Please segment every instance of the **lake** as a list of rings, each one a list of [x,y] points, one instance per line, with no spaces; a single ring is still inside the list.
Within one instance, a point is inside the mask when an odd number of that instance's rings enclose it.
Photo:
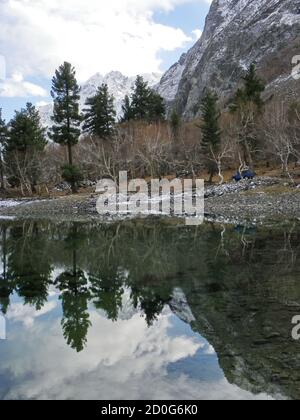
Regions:
[[[1,268],[0,287],[0,315],[6,326],[6,340],[0,340],[0,399],[173,399],[177,400],[210,399],[300,399],[300,342],[292,339],[292,318],[300,313],[300,225],[296,223],[267,228],[232,227],[209,224],[199,227],[186,227],[171,220],[129,221],[113,224],[49,222],[45,221],[0,221]]]

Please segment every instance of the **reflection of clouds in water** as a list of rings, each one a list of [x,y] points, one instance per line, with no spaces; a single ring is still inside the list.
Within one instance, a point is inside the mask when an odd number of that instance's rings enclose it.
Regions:
[[[139,314],[134,314],[131,319],[113,323],[93,311],[91,317],[93,325],[88,336],[88,347],[82,353],[78,354],[64,344],[59,321],[47,324],[47,328],[41,329],[37,322],[31,333],[31,341],[24,330],[19,336],[18,352],[14,351],[14,358],[4,362],[1,367],[14,373],[17,379],[17,383],[6,397],[13,398],[94,399],[188,399],[211,398],[248,398],[252,395],[230,384],[224,379],[212,383],[200,382],[180,373],[169,376],[167,368],[170,364],[194,356],[199,350],[203,351],[207,345],[199,339],[186,336],[169,336],[168,331],[172,321],[170,310],[165,310],[153,327],[149,328]]]
[[[33,306],[25,305],[22,303],[13,303],[9,308],[7,315],[7,319],[13,322],[21,322],[27,328],[32,328],[34,324],[35,319],[47,314],[56,308],[57,304],[54,300],[46,303],[41,310],[37,311]]]

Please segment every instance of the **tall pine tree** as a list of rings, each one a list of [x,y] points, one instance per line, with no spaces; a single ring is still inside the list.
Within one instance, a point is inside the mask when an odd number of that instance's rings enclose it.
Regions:
[[[84,125],[83,127],[84,131],[94,135],[100,138],[107,138],[111,136],[114,132],[116,119],[116,112],[114,106],[114,97],[108,93],[108,87],[106,84],[102,84],[102,86],[98,88],[96,95],[92,97],[87,99],[86,104],[88,108],[84,109]]]
[[[216,172],[216,163],[212,160],[213,154],[217,153],[220,147],[221,141],[221,133],[219,123],[220,113],[217,106],[218,98],[216,94],[209,90],[208,90],[204,98],[202,99],[200,108],[201,110],[203,121],[202,125],[200,127],[202,131],[202,150],[206,158],[206,165],[210,175],[210,182],[212,182],[213,177]]]
[[[1,190],[5,189],[4,173],[4,169],[3,154],[6,146],[7,140],[8,132],[5,120],[2,117],[2,110],[0,107],[0,181],[1,185],[0,186]]]
[[[72,173],[78,173],[77,168],[73,167],[73,162],[72,147],[78,143],[80,132],[80,125],[82,121],[82,117],[79,110],[80,92],[80,88],[77,82],[75,69],[70,63],[64,62],[55,73],[52,83],[51,95],[54,101],[54,110],[52,119],[54,123],[49,133],[50,138],[55,142],[59,144],[67,147],[68,153],[68,164],[65,168],[69,174]],[[71,176],[69,180],[71,184],[73,193],[77,190],[75,177]]]

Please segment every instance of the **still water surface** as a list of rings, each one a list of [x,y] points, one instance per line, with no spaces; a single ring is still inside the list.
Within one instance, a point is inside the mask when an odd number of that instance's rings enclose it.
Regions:
[[[248,229],[207,225],[197,229],[155,222],[128,222],[109,226],[93,224],[17,221],[0,223],[1,266],[0,289],[0,310],[6,319],[7,341],[0,340],[0,399],[207,399],[300,398],[300,343],[291,339],[292,318],[300,313],[300,226],[296,224],[274,229]]]

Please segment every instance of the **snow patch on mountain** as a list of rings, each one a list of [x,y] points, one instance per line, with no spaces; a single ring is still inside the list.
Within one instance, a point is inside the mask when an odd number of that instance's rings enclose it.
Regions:
[[[91,97],[94,96],[99,86],[107,83],[109,91],[115,98],[115,106],[117,114],[117,118],[121,117],[122,113],[122,104],[126,95],[131,95],[135,83],[136,77],[128,77],[117,71],[113,71],[104,76],[98,72],[86,82],[82,84],[81,89],[80,110],[82,111],[85,107],[86,100]],[[53,114],[53,104],[48,104],[38,108],[40,115],[42,125],[48,128],[52,126],[51,118]],[[161,74],[158,73],[142,74],[144,80],[148,83],[150,87],[155,88],[158,84],[161,78]]]
[[[181,79],[183,72],[185,68],[185,64],[186,54],[183,54],[180,59],[178,63],[174,64],[169,70],[163,77],[159,85],[158,90],[159,94],[167,101],[172,101],[175,99],[177,92],[179,83]]]
[[[182,289],[180,288],[175,288],[172,293],[172,297],[169,303],[169,306],[173,313],[177,315],[179,319],[188,324],[190,324],[195,321],[195,318],[189,305],[186,297]]]
[[[169,110],[175,105],[180,113],[187,119],[195,118],[199,112],[199,103],[207,87],[216,90],[222,99],[226,99],[237,87],[245,70],[254,61],[262,75],[267,77],[266,84],[271,87],[283,81],[282,76],[291,72],[290,59],[276,65],[278,56],[286,57],[295,55],[297,46],[300,41],[300,1],[290,0],[213,0],[210,11],[206,19],[206,24],[202,36],[186,54],[164,74],[158,87],[158,92],[169,101]],[[278,87],[283,94],[295,87],[291,78],[285,84]],[[266,94],[270,95],[275,92],[267,90]],[[273,66],[271,72],[269,66]]]

